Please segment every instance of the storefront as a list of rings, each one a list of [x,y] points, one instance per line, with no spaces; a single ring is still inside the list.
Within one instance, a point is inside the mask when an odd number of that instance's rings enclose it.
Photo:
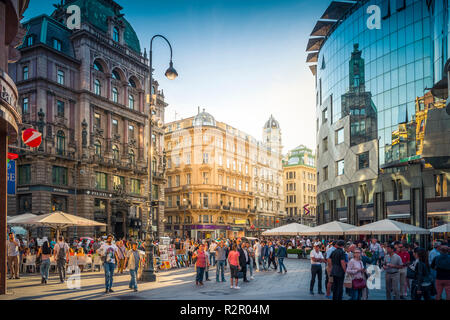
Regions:
[[[426,204],[427,210],[427,228],[433,228],[450,222],[450,198],[443,198],[442,200],[434,199],[428,199]]]
[[[369,205],[358,206],[357,210],[358,214],[358,225],[361,226],[371,223],[374,221],[374,209],[373,204],[369,204]]]
[[[232,229],[228,226],[208,225],[187,225],[186,227],[186,231],[190,232],[190,237],[195,240],[211,239],[226,238],[229,230],[231,230]]]
[[[401,202],[391,203],[387,203],[387,218],[408,224],[411,224],[411,211],[410,202],[408,201],[403,201]]]

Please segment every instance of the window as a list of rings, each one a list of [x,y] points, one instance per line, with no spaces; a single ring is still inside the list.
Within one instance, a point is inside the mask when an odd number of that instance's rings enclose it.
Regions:
[[[68,169],[64,167],[53,166],[52,171],[52,183],[55,185],[67,185],[68,183]]]
[[[57,116],[60,117],[64,118],[65,114],[65,103],[61,101],[57,100]]]
[[[28,114],[30,112],[29,107],[29,98],[23,98],[22,107],[22,114]]]
[[[57,80],[58,84],[63,85],[64,85],[65,81],[65,75],[64,71],[60,70],[58,70],[57,75]]]
[[[172,216],[168,216],[168,224],[172,224],[173,223],[173,219]]]
[[[128,132],[128,136],[129,140],[134,139],[135,136],[134,131],[134,127],[133,125],[129,125]]]
[[[116,42],[120,42],[120,38],[119,31],[117,27],[114,27],[113,30],[113,40]]]
[[[113,186],[114,190],[117,190],[119,188],[125,188],[125,181],[124,177],[118,176],[113,176]]]
[[[186,165],[190,165],[191,163],[191,153],[186,153],[185,157],[186,159]]]
[[[209,177],[207,172],[203,172],[202,174],[203,180],[203,184],[208,184],[208,177]]]
[[[32,46],[34,43],[34,36],[28,36],[27,39],[27,46]]]
[[[57,136],[57,140],[56,151],[58,155],[65,155],[65,135],[63,131],[58,131]]]
[[[209,154],[207,153],[203,153],[203,164],[208,164],[209,156]]]
[[[172,176],[170,176],[166,179],[168,180],[167,184],[168,188],[172,188]]]
[[[112,90],[112,100],[114,103],[118,103],[119,97],[118,89],[115,86]]]
[[[359,170],[366,168],[369,168],[369,152],[364,152],[366,153],[359,154],[358,157]]]
[[[344,160],[341,160],[336,162],[336,176],[344,175]]]
[[[23,185],[32,183],[31,182],[31,165],[27,164],[29,165],[20,165],[18,168],[18,185]]]
[[[175,178],[175,186],[178,187],[180,186],[180,175],[176,175]]]
[[[325,108],[322,112],[322,123],[326,123],[328,119],[327,118],[327,108]]]
[[[113,70],[112,74],[111,75],[114,80],[119,80],[120,82],[121,78],[119,72],[117,70]]]
[[[173,206],[173,200],[172,196],[168,196],[167,199],[167,207],[172,208]]]
[[[137,194],[137,195],[141,194],[141,181],[136,179],[131,179],[131,193],[133,194]]]
[[[95,113],[94,116],[94,125],[95,127],[100,129],[101,127],[101,115],[97,113]]]
[[[112,148],[113,158],[114,160],[118,161],[120,156],[119,156],[120,154],[119,149],[115,144]]]
[[[137,88],[136,82],[131,78],[129,80],[129,86],[133,88]]]
[[[447,180],[444,174],[439,174],[434,176],[435,184],[435,197],[445,197],[447,194]]]
[[[94,93],[97,95],[101,95],[101,84],[99,80],[97,78],[94,82]]]
[[[135,104],[135,100],[134,96],[130,94],[129,97],[128,101],[128,105],[129,109],[130,109],[134,110]]]
[[[328,166],[327,166],[323,168],[323,181],[327,181],[328,179]]]
[[[28,66],[24,66],[22,72],[23,70],[22,74],[23,76],[23,80],[28,80],[29,78],[29,70]]]
[[[134,164],[133,165],[136,163],[135,152],[131,149],[130,148],[129,155],[129,160],[130,164]]]
[[[98,140],[97,139],[94,145],[95,153],[95,155],[100,156],[101,156],[101,142]]]
[[[95,61],[93,66],[96,71],[104,72],[103,66],[97,61]]]
[[[187,174],[186,175],[186,184],[189,184],[187,185],[191,184],[191,174],[189,173]]]
[[[344,142],[344,128],[340,128],[342,129],[337,130],[335,135],[336,139],[335,144],[336,142],[336,145],[340,144]]]
[[[61,41],[57,39],[53,39],[53,48],[56,50],[61,51],[62,49],[62,45]]]
[[[95,188],[98,189],[103,190],[107,190],[107,174],[99,172],[96,172],[96,181]]]
[[[113,119],[112,122],[112,131],[114,134],[118,134],[119,130],[118,124],[118,120]]]

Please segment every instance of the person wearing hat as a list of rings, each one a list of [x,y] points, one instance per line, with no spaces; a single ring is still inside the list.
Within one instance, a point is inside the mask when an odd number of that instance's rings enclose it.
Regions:
[[[127,262],[128,264],[128,268],[130,272],[130,277],[131,277],[129,285],[129,288],[134,290],[134,292],[138,292],[137,281],[137,276],[140,264],[141,259],[140,258],[140,254],[138,250],[137,243],[133,242],[131,246],[131,250],[130,250],[126,253],[126,257],[124,265],[127,266]]]

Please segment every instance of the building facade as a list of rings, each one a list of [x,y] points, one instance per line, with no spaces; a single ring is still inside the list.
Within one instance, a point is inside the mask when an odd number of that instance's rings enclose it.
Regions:
[[[193,117],[168,123],[166,127],[165,144],[167,155],[166,214],[166,230],[174,236],[184,236],[199,239],[253,235],[276,225],[283,213],[283,204],[281,156],[281,134],[279,124],[273,117],[265,124],[263,137],[267,143],[259,142],[252,137],[222,122],[216,121],[212,115],[199,109],[198,114]]]
[[[311,150],[305,146],[301,145],[290,151],[283,163],[283,182],[285,194],[285,209],[287,216],[285,220],[286,223],[292,223],[294,222],[310,226],[316,226],[316,220],[317,182],[316,175],[315,156]]]
[[[398,1],[373,0],[348,2],[333,1],[315,26],[307,46],[307,60],[314,75],[316,84],[318,209],[318,223],[338,220],[358,225],[389,218],[427,228],[431,228],[449,221],[450,207],[450,194],[447,187],[450,176],[450,110],[447,106],[448,90],[448,1]]]
[[[127,236],[144,237],[147,228],[149,215],[148,184],[149,105],[147,96],[150,92],[148,58],[141,51],[139,40],[131,25],[123,16],[121,7],[113,1],[106,0],[64,1],[50,16],[44,15],[29,20],[25,25],[28,31],[20,48],[22,58],[10,68],[10,74],[17,82],[20,95],[19,99],[24,125],[34,127],[43,134],[43,143],[38,149],[30,150],[20,143],[20,157],[17,164],[17,194],[8,198],[9,212],[43,214],[55,211],[62,211],[105,223],[107,228],[69,229],[68,235],[98,235],[105,232],[112,233],[119,237]],[[163,129],[156,126],[153,130],[152,144],[154,151],[153,167],[154,200],[161,200],[152,217],[153,235],[163,234],[162,221],[164,215],[163,198],[164,172],[163,149]],[[152,92],[157,103],[151,116],[164,122],[164,95],[158,88],[158,83],[154,82]],[[72,23],[78,19],[79,25]]]

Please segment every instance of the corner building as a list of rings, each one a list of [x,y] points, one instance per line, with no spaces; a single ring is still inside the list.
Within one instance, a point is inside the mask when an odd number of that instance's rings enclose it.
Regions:
[[[185,236],[196,239],[255,236],[266,230],[280,225],[281,218],[285,216],[282,181],[281,132],[279,124],[272,116],[266,123],[263,129],[263,142],[258,141],[245,133],[222,122],[216,121],[212,115],[199,109],[196,116],[168,123],[165,136],[165,148],[167,152],[167,183],[165,192],[166,200],[166,231],[174,236]]]
[[[307,61],[315,78],[316,89],[317,141],[318,224],[338,220],[360,226],[378,220],[389,218],[426,228],[434,227],[448,222],[450,211],[450,194],[447,187],[450,176],[450,108],[445,106],[448,95],[448,9],[448,1],[401,0],[397,1],[373,0],[347,2],[333,1],[315,25],[307,46]],[[375,4],[375,11],[367,10]]]
[[[99,235],[105,232],[112,233],[117,237],[130,236],[144,238],[149,215],[148,198],[148,179],[149,107],[146,96],[150,93],[148,60],[132,27],[122,14],[122,7],[113,1],[105,0],[63,1],[51,15],[42,15],[31,19],[24,24],[27,31],[20,49],[22,58],[10,67],[11,77],[17,81],[19,100],[24,127],[33,127],[43,134],[43,144],[37,149],[21,150],[17,166],[17,194],[8,198],[9,212],[43,214],[55,211],[63,211],[107,224],[107,228],[70,228],[67,236]],[[163,156],[163,129],[154,128],[153,144],[154,154],[153,164],[154,200],[163,200],[164,173]],[[154,82],[152,91],[157,105],[151,116],[164,122],[164,95],[158,88],[158,83]],[[162,234],[163,201],[152,215],[153,235]],[[72,27],[73,17],[68,8],[76,5],[80,10],[80,27]],[[48,231],[38,229],[38,237]],[[19,147],[27,149],[25,145],[19,143]]]

